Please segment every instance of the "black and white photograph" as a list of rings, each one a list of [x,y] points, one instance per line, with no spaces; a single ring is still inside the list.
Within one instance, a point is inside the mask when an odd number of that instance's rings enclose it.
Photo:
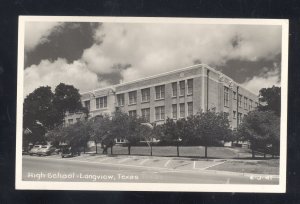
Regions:
[[[23,16],[19,16],[16,152],[16,189],[140,191],[234,192],[252,192],[283,193],[286,189],[288,48],[288,20],[280,19],[162,18],[113,17]]]

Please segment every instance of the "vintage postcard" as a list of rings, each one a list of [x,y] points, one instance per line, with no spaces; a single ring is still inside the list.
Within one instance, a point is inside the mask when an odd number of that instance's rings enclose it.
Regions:
[[[19,16],[19,23],[16,158],[16,189],[77,190],[136,191],[237,192],[255,192],[284,193],[286,186],[288,43],[288,20],[266,19],[227,19],[171,18],[32,16]]]

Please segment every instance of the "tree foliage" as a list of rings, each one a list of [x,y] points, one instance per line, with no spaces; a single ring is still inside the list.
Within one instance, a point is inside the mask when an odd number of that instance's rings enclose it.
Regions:
[[[278,116],[280,116],[281,104],[281,88],[279,87],[274,86],[270,88],[264,88],[259,91],[260,101],[266,103],[266,105],[261,105],[257,108],[261,111],[274,111],[274,113]]]
[[[61,83],[55,88],[53,100],[53,104],[57,111],[58,113],[57,120],[61,125],[67,111],[70,112],[84,111],[85,114],[88,111],[82,106],[81,102],[81,98],[78,89],[71,85],[67,85],[63,83]]]
[[[41,134],[41,131],[37,131],[35,127],[38,123],[41,127],[39,128],[44,128],[44,132],[52,130],[56,127],[63,125],[63,120],[65,116],[66,111],[83,111],[87,114],[87,110],[83,108],[80,99],[80,95],[77,89],[70,85],[66,85],[62,83],[56,87],[54,94],[51,90],[51,87],[48,86],[44,87],[40,87],[36,89],[25,98],[23,106],[23,127],[24,129],[28,128],[32,131],[32,135],[37,135],[37,133],[39,137],[44,137],[44,134]],[[28,142],[33,142],[37,139],[33,139],[38,136],[31,137],[27,137],[28,140],[33,140]],[[38,140],[43,140],[46,138],[41,138]]]
[[[261,111],[255,110],[257,111],[252,111],[246,116],[244,118],[243,122],[238,129],[238,133],[240,137],[240,140],[245,140],[250,142],[253,155],[254,158],[254,150],[263,151],[267,151],[270,146],[272,154],[278,154],[279,150],[280,130],[280,118],[272,111]]]
[[[230,126],[228,118],[228,114],[223,112],[219,113],[213,112],[214,111],[210,111],[206,112],[202,112],[196,115],[191,119],[193,124],[193,135],[194,141],[204,146],[205,148],[205,157],[207,157],[207,147],[209,146],[213,146],[220,145],[220,142],[223,141],[229,137],[230,137],[231,133]]]

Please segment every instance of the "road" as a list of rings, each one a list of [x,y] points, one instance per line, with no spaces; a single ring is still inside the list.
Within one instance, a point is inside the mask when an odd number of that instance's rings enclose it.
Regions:
[[[59,181],[74,182],[78,181],[83,182],[123,182],[146,183],[186,183],[209,184],[278,184],[278,178],[268,178],[254,177],[237,173],[218,172],[196,168],[191,166],[191,168],[183,162],[182,168],[174,168],[173,161],[169,160],[161,165],[151,165],[152,160],[146,159],[138,163],[141,165],[132,164],[130,160],[135,160],[131,158],[122,157],[118,159],[100,156],[97,161],[97,159],[86,157],[71,158],[47,157],[39,157],[23,155],[22,176],[24,181]],[[206,165],[202,161],[197,167],[200,165]],[[156,159],[156,163],[161,162]],[[148,165],[144,165],[143,162]]]

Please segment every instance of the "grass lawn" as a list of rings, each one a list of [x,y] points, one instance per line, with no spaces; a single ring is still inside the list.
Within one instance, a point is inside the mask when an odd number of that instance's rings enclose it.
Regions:
[[[265,174],[269,174],[278,175],[279,173],[279,159],[271,159],[267,160],[253,161],[248,160],[242,161],[236,161],[230,160],[232,161],[226,161],[225,163],[208,168],[207,170],[217,170],[222,171],[241,172],[248,173]]]
[[[222,158],[226,159],[235,158],[250,158],[251,156],[250,150],[241,148],[218,147],[208,147],[208,158]],[[205,152],[205,148],[201,146],[179,146],[179,155],[183,157],[204,157]],[[152,151],[153,156],[164,156],[177,157],[177,151],[176,146],[153,146]],[[131,149],[131,155],[139,155],[150,156],[150,147],[146,146],[132,146]],[[128,148],[120,146],[113,146],[113,155],[128,155]],[[102,150],[100,146],[98,146],[98,153],[101,154]],[[90,151],[95,151],[95,147],[91,147]],[[110,154],[110,147],[107,152]]]

